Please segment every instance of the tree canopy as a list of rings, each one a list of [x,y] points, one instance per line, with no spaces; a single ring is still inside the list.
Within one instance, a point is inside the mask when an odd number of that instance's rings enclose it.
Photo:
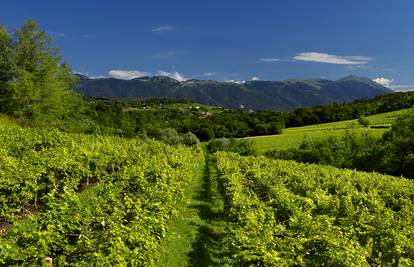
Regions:
[[[41,30],[36,22],[30,19],[18,29],[10,34],[4,26],[0,26],[0,112],[24,119],[33,125],[41,126],[45,125],[63,128],[66,120],[72,117],[82,100],[78,95],[71,90],[77,80],[72,74],[67,64],[62,62],[62,58],[58,54],[59,49],[52,46],[52,40]]]

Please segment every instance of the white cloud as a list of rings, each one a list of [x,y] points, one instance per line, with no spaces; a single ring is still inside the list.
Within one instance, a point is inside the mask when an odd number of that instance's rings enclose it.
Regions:
[[[175,29],[175,27],[171,25],[159,25],[161,26],[157,26],[152,28],[152,32],[156,32],[160,33],[170,31],[174,29]]]
[[[253,81],[257,81],[261,80],[259,77],[255,76],[254,76],[250,79]]]
[[[395,91],[399,92],[414,91],[414,84],[410,85],[391,85],[390,88]]]
[[[373,79],[373,81],[386,87],[390,87],[391,85],[394,80],[395,79],[390,79],[382,77],[378,77],[378,78]]]
[[[108,73],[109,76],[114,78],[128,80],[141,77],[148,76],[150,75],[150,73],[136,70],[110,70]]]
[[[305,53],[300,53],[293,57],[293,59],[301,61],[315,62],[332,64],[347,65],[359,65],[366,64],[373,60],[373,59],[368,57],[362,56],[342,56],[316,52],[303,52]]]
[[[87,76],[91,79],[100,79],[109,78],[106,76],[102,75],[98,75],[96,76]]]
[[[260,62],[261,61],[269,63],[277,62],[281,62],[283,60],[276,58],[260,58]]]
[[[152,76],[155,74],[154,73],[142,71],[134,70],[110,70],[107,76],[100,75],[98,76],[90,76],[86,74],[77,71],[76,73],[81,74],[93,79],[104,78],[112,77],[113,78],[127,80],[148,76]],[[165,76],[175,79],[179,81],[184,81],[188,79],[182,74],[178,72],[168,72],[160,70],[154,75]]]
[[[83,72],[75,70],[74,69],[73,73],[76,74],[85,76],[91,79],[95,79],[108,78],[108,76],[102,75],[91,75],[88,73]]]
[[[241,81],[230,79],[232,80],[225,80],[225,82],[229,83],[244,84],[245,82],[246,81]]]
[[[74,73],[72,74],[77,74],[87,76],[89,76],[88,73],[83,72],[81,71],[75,70],[71,71]]]
[[[178,72],[168,72],[160,70],[159,72],[158,70],[158,75],[162,76],[166,76],[172,78],[181,82],[182,81],[184,81],[188,79],[184,77],[184,75]]]

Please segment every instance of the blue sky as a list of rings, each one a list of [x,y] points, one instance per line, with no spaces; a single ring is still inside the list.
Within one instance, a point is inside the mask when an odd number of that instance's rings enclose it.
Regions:
[[[3,1],[0,11],[0,22],[12,31],[29,18],[37,20],[42,28],[54,38],[54,44],[61,47],[61,53],[74,70],[94,77],[105,76],[127,78],[145,75],[169,75],[179,79],[248,80],[252,79],[279,80],[298,78],[319,78],[336,79],[349,74],[365,76],[396,88],[414,87],[414,1],[410,0],[337,0],[241,1],[224,0],[194,1],[83,1],[76,0],[66,1],[16,1]]]

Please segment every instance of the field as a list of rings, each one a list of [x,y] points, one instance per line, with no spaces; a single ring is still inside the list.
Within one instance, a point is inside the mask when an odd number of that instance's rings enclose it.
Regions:
[[[366,117],[371,123],[371,128],[363,128],[359,125],[357,120],[351,120],[321,124],[299,127],[287,128],[283,130],[282,134],[278,135],[252,137],[245,138],[254,142],[255,147],[260,154],[268,150],[279,149],[286,149],[292,147],[298,147],[305,139],[312,140],[319,140],[331,136],[343,136],[347,130],[359,134],[369,133],[374,136],[381,137],[384,132],[386,132],[398,116],[412,109],[404,109],[406,110],[401,110],[374,115]]]

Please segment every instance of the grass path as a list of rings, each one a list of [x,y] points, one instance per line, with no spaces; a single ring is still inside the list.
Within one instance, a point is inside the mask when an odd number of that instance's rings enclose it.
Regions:
[[[221,214],[223,209],[224,203],[218,190],[215,175],[215,169],[208,159],[206,165],[198,167],[195,171],[193,178],[185,190],[182,208],[174,219],[173,218],[168,227],[168,234],[162,244],[163,250],[159,266],[223,266],[220,256],[221,252],[220,240],[224,233],[225,221]]]

